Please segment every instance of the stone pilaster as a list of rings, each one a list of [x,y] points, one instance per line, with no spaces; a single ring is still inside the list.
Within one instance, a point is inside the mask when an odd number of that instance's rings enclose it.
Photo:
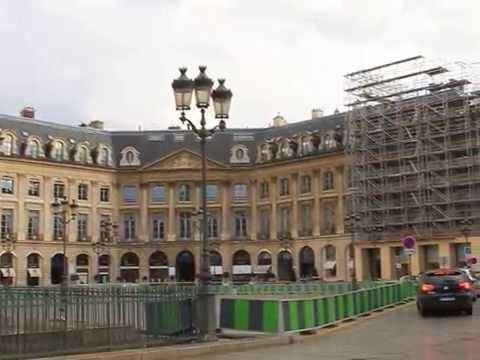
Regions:
[[[256,240],[257,238],[258,219],[257,212],[257,208],[256,204],[257,200],[257,180],[255,179],[251,179],[250,182],[250,196],[251,208],[250,215],[251,219],[250,224],[250,239],[252,240]]]
[[[277,177],[272,177],[269,182],[269,193],[271,206],[270,221],[270,237],[273,241],[277,239],[277,202],[276,204],[277,198]]]
[[[221,228],[222,226],[221,235],[221,240],[230,240],[230,223],[229,219],[230,215],[230,182],[227,181],[222,183],[222,193],[221,198],[222,204],[222,215]]]
[[[313,209],[313,236],[320,236],[320,231],[321,227],[320,225],[321,221],[320,212],[321,214],[320,207],[320,171],[314,171],[312,175],[313,193],[314,198]]]
[[[139,242],[147,242],[149,239],[149,217],[148,210],[149,198],[148,194],[149,190],[149,183],[140,183],[139,189],[140,191],[139,203],[140,211],[139,210],[140,216],[139,222],[140,226],[138,237]]]
[[[168,227],[167,231],[168,233],[167,240],[170,241],[175,241],[176,239],[176,218],[175,207],[176,203],[175,194],[175,184],[173,183],[168,183]]]
[[[291,234],[293,239],[299,238],[298,237],[298,225],[299,221],[298,210],[298,174],[293,174],[291,178],[292,184],[291,188],[292,206],[292,215],[290,223],[291,225]]]

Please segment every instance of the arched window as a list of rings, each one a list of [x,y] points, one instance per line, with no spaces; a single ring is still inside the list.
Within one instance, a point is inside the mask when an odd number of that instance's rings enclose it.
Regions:
[[[302,143],[301,141],[302,147],[302,152],[304,155],[310,153],[312,149],[311,140],[308,136],[304,136],[303,138],[302,136]]]
[[[260,148],[260,161],[263,162],[268,161],[269,159],[269,150],[267,145],[266,144],[262,144]]]
[[[77,267],[80,266],[88,266],[89,264],[89,260],[88,255],[84,254],[81,254],[76,257],[76,263]]]
[[[127,163],[131,164],[132,163],[133,163],[135,155],[134,157],[134,155],[133,151],[128,151],[125,156]]]
[[[109,148],[103,147],[102,148],[99,155],[98,163],[101,165],[108,165],[110,154]]]
[[[332,277],[336,276],[336,248],[332,245],[326,245],[324,249],[324,268],[326,272],[326,277]]]
[[[164,252],[159,251],[155,251],[157,252],[152,253],[149,259],[149,266],[152,267],[159,267],[168,266],[168,259]]]
[[[82,163],[87,163],[88,157],[88,151],[87,147],[83,146],[81,146],[80,149],[79,157],[79,161]]]
[[[12,155],[14,142],[15,141],[13,136],[9,134],[7,134],[4,136],[2,150],[5,155]]]
[[[243,250],[240,250],[236,252],[233,257],[233,265],[249,265],[251,264],[250,255],[247,251]]]
[[[283,142],[281,146],[281,157],[285,157],[284,158],[289,156],[290,154],[289,147],[287,143],[285,142]]]
[[[64,143],[60,141],[55,141],[54,145],[54,149],[52,155],[53,159],[60,161],[64,159]]]
[[[37,158],[39,157],[40,149],[40,145],[38,141],[34,139],[30,139],[28,143],[28,155],[32,157],[33,158]]]
[[[139,265],[139,260],[138,256],[135,253],[129,252],[125,254],[124,254],[121,259],[120,264],[123,267],[138,267]]]
[[[258,255],[257,260],[257,265],[262,266],[270,266],[272,263],[272,258],[270,253],[266,251],[263,251]]]
[[[329,134],[325,135],[324,140],[325,149],[328,150],[334,148],[335,144],[335,142]]]

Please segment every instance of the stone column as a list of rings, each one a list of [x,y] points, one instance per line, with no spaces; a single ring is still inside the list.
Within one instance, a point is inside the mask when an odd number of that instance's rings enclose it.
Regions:
[[[26,284],[27,272],[27,260],[26,256],[18,256],[14,258],[13,266],[17,277],[14,278],[14,285],[19,286],[25,286]],[[27,252],[28,250],[24,248],[22,252]]]
[[[172,183],[168,183],[168,230],[167,228],[168,235],[167,237],[168,241],[175,241],[176,239],[176,221],[175,207],[176,203],[175,198],[175,183],[171,182]]]
[[[338,195],[336,214],[336,227],[337,233],[344,233],[344,188],[343,171],[343,167],[337,167],[335,173],[335,188]]]
[[[277,177],[272,177],[269,182],[269,193],[271,206],[270,221],[270,239],[272,240],[276,240],[277,238],[277,206],[276,202],[277,198]]]
[[[77,242],[77,219],[71,221],[66,225],[67,227],[66,231],[67,235],[67,242]],[[68,200],[70,203],[74,200],[77,200],[77,191],[78,193],[77,183],[75,179],[68,179],[68,187],[67,192],[68,196]],[[72,273],[72,269],[75,269],[75,262],[72,263],[72,256],[67,255],[69,262],[69,273]],[[67,214],[67,219],[72,216],[68,209]],[[67,251],[68,253],[68,248]]]
[[[297,239],[298,237],[298,225],[299,221],[298,206],[298,174],[293,174],[291,178],[292,180],[291,192],[292,202],[292,216],[290,226],[291,224],[291,235],[293,239]]]
[[[221,240],[230,240],[230,223],[229,219],[230,215],[230,182],[226,181],[222,183],[222,211],[221,228],[222,226],[221,235]]]
[[[140,191],[140,204],[139,202],[140,209],[139,214],[140,212],[140,219],[139,223],[140,223],[139,235],[138,237],[140,242],[147,242],[149,239],[148,233],[149,235],[148,226],[149,222],[148,209],[148,183],[140,183],[139,187]]]
[[[320,234],[321,213],[320,208],[320,171],[314,171],[312,175],[313,179],[313,194],[314,198],[313,215],[313,235],[318,237]]]
[[[251,224],[250,229],[250,239],[252,240],[256,240],[257,238],[258,219],[257,212],[257,208],[256,204],[257,200],[257,180],[255,179],[251,179],[250,182],[250,194],[251,208],[250,215],[251,219],[250,224]]]
[[[41,194],[43,198],[43,231],[43,237],[44,241],[51,241],[53,237],[53,213],[51,207],[53,200],[52,194],[53,188],[52,178],[48,177],[43,177],[43,189],[41,190]]]
[[[387,245],[389,244],[383,244],[380,249],[381,269],[381,278],[384,279],[389,280],[393,278],[392,270],[393,270],[392,258],[391,254],[391,250],[390,246]]]
[[[17,174],[17,182],[16,191],[18,202],[18,206],[17,210],[16,219],[14,217],[14,223],[16,223],[17,240],[21,241],[26,239],[26,224],[27,220],[25,208],[25,202],[26,192],[28,188],[27,185],[27,180],[24,174]]]

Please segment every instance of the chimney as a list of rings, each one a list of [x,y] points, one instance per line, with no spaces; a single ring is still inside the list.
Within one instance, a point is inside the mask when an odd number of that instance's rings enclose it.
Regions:
[[[20,115],[25,118],[35,119],[35,109],[31,106],[26,106],[20,111]]]
[[[323,117],[324,113],[322,109],[318,108],[314,108],[316,109],[312,109],[312,119],[317,118]]]
[[[88,126],[91,128],[100,130],[104,130],[104,122],[99,120],[94,120],[93,122],[92,120]]]
[[[281,127],[287,124],[287,122],[285,118],[278,113],[277,112],[277,117],[276,115],[273,119],[273,127]]]

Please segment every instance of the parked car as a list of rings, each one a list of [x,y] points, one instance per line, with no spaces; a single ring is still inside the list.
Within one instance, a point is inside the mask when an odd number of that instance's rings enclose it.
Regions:
[[[462,269],[439,269],[441,270],[428,271],[421,276],[419,280],[417,299],[417,307],[418,311],[421,316],[427,316],[433,312],[459,311],[463,311],[468,315],[472,315],[473,311],[473,284]]]
[[[405,276],[401,276],[399,280],[400,282],[409,281],[418,281],[419,277],[418,275],[403,275]]]

